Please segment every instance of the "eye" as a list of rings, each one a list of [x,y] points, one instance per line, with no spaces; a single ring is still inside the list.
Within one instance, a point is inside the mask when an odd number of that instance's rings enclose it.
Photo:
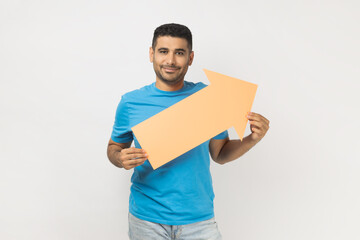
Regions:
[[[184,52],[176,52],[177,55],[184,55]]]
[[[164,54],[168,53],[167,52],[166,50],[159,50],[159,53]]]

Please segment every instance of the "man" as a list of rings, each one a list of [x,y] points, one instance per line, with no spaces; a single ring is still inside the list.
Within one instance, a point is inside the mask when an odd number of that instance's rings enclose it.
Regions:
[[[220,164],[224,164],[240,157],[263,138],[269,127],[269,121],[264,117],[255,113],[249,113],[248,117],[252,134],[241,140],[229,140],[227,131],[220,134],[155,170],[151,166],[147,159],[146,149],[142,149],[131,130],[132,127],[205,87],[205,84],[188,82],[184,80],[185,75],[194,58],[194,53],[192,49],[192,36],[190,31],[187,27],[177,24],[165,24],[155,30],[152,44],[149,54],[156,76],[156,82],[142,88],[123,95],[118,107],[111,137],[108,146],[108,158],[116,166],[128,170],[133,169],[132,182],[129,206],[129,239],[143,240],[154,239],[221,239],[214,217],[213,201],[214,197],[211,178],[209,153],[214,161]],[[130,147],[133,139],[136,147]]]

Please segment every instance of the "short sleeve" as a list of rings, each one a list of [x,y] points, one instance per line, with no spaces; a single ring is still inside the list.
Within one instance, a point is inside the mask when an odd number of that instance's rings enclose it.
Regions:
[[[128,108],[123,96],[121,99],[116,111],[115,121],[113,126],[113,130],[111,135],[111,139],[115,142],[120,143],[124,143],[129,142],[133,140],[133,137],[131,129],[129,125],[129,117]]]
[[[228,137],[229,135],[228,136],[228,132],[226,129],[225,131],[221,133],[214,137],[212,138],[215,139],[224,139]]]

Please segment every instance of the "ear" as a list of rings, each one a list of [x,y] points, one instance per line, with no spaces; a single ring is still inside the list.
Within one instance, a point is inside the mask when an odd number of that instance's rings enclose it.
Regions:
[[[194,58],[194,51],[192,51],[189,56],[189,61],[188,65],[191,66]]]
[[[150,62],[153,63],[154,55],[154,51],[152,47],[150,47],[149,50],[149,54]]]

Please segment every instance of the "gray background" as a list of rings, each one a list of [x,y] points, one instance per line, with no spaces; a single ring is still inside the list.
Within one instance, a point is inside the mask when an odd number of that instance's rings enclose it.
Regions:
[[[359,58],[360,52],[359,15],[360,1],[309,1],[133,1],[87,1],[83,0],[41,1],[0,0],[0,239],[50,239],[54,240],[127,239],[127,212],[131,171],[116,168],[109,163],[106,156],[106,147],[110,136],[116,108],[122,94],[153,82],[155,78],[148,56],[153,31],[158,25],[169,22],[178,22],[186,25],[193,31],[195,58],[186,80],[209,83],[201,69],[205,68],[255,83],[260,86],[252,109],[270,119],[271,127],[266,137],[244,157],[223,166],[212,163],[215,194],[215,214],[224,239],[284,240],[291,239],[360,239],[359,117]],[[236,134],[231,128],[230,135],[236,138]]]

